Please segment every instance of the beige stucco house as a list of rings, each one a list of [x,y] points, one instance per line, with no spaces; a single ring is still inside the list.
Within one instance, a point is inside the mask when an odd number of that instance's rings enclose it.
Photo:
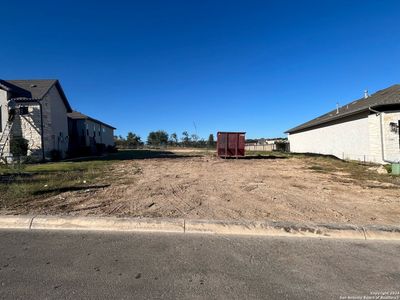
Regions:
[[[391,163],[400,161],[400,85],[397,84],[370,95],[366,92],[364,97],[354,101],[287,131],[291,151],[301,153],[314,153],[332,155],[342,159],[357,160],[378,163]]]
[[[5,159],[11,159],[13,155],[10,150],[10,141],[14,138],[21,137],[28,141],[28,151],[27,155],[41,160],[50,158],[51,154],[53,150],[59,151],[61,157],[65,157],[71,145],[68,114],[73,112],[69,103],[58,80],[0,80],[0,158]],[[113,130],[104,132],[103,137],[108,143],[112,144]]]

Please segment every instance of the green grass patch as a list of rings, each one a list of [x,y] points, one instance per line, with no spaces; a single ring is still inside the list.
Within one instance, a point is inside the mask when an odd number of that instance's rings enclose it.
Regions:
[[[58,194],[62,192],[84,189],[100,185],[104,185],[103,180],[104,175],[107,165],[103,163],[103,165],[90,163],[58,163],[54,164],[32,165],[27,166],[22,170],[17,170],[14,168],[6,169],[3,167],[0,172],[0,208],[6,208],[11,207],[36,198]]]
[[[112,161],[91,161],[85,162],[63,162],[39,164],[25,165],[10,167],[2,166],[0,169],[0,208],[7,208],[21,205],[26,201],[46,197],[68,191],[73,191],[91,188],[99,186],[104,186],[104,179],[106,172]]]

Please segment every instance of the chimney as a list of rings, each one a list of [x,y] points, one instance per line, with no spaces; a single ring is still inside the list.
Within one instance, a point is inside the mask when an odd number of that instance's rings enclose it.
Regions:
[[[336,114],[339,114],[339,103],[336,103]]]
[[[365,99],[369,97],[368,90],[365,90],[364,93],[364,97]]]

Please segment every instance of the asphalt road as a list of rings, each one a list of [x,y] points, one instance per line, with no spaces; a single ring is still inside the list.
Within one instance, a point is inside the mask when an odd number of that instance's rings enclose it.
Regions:
[[[0,299],[102,299],[106,298],[119,299],[330,299],[351,299],[351,297],[380,295],[391,292],[400,300],[400,283],[400,243],[362,241],[285,238],[245,237],[169,234],[96,233],[0,231]]]

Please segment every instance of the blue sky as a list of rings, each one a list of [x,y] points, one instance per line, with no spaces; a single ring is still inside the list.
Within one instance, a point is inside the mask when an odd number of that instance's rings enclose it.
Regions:
[[[394,1],[211,1],[76,1],[5,1],[1,3],[2,16],[0,22],[2,36],[0,48],[0,79],[16,79],[59,78],[73,108],[117,127],[117,133],[124,135],[131,130],[146,139],[148,131],[162,129],[180,134],[185,130],[194,133],[196,124],[198,135],[205,138],[217,131],[247,131],[247,138],[284,136],[283,131],[335,108],[337,102],[344,104],[363,95],[364,88],[372,92],[400,82],[400,1]]]

